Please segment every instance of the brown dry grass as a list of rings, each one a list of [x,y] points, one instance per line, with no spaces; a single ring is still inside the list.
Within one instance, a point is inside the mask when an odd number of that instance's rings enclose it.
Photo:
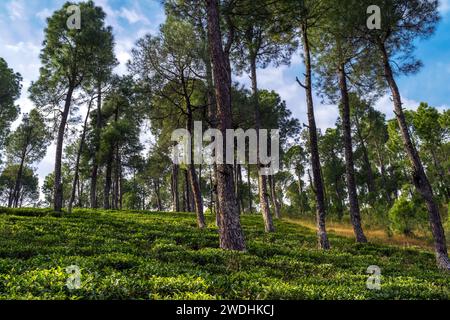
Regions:
[[[426,235],[418,235],[414,237],[410,237],[402,235],[397,235],[397,234],[389,236],[385,230],[369,228],[365,227],[364,231],[369,241],[374,243],[378,243],[410,248],[413,247],[429,250],[433,250],[433,243]],[[353,229],[350,224],[343,222],[327,222],[327,231],[331,234],[352,238],[354,237]],[[289,218],[285,218],[284,221],[302,226],[312,230],[317,230],[314,221]]]

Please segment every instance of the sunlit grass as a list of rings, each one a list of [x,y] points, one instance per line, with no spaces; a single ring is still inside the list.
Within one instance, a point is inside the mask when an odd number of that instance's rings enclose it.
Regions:
[[[197,229],[194,215],[183,213],[115,212],[76,210],[73,215],[53,216],[50,211],[22,210],[13,211],[0,209],[0,299],[7,299],[450,299],[450,277],[436,269],[434,255],[427,250],[401,248],[379,244],[359,245],[349,238],[331,234],[330,238],[333,249],[328,252],[317,251],[315,230],[292,223],[276,221],[277,234],[265,234],[260,216],[242,216],[248,249],[246,253],[226,252],[218,249],[218,236],[213,217],[208,216],[208,228],[205,232]],[[382,288],[379,292],[366,289],[367,267],[376,264],[382,271]],[[81,268],[81,289],[71,291],[66,287],[67,275],[65,268],[74,264]]]

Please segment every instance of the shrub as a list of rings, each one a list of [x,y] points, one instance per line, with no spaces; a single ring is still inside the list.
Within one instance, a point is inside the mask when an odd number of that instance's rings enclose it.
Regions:
[[[423,209],[421,204],[417,201],[406,199],[408,198],[404,196],[402,196],[396,200],[393,206],[390,210],[388,215],[391,229],[395,231],[401,233],[405,235],[413,235],[414,230],[418,228],[423,224],[426,214]]]

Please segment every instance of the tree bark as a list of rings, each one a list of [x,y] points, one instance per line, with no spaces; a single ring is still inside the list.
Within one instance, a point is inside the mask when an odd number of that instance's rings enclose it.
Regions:
[[[77,154],[76,162],[75,164],[73,181],[72,186],[71,195],[68,206],[68,214],[72,213],[73,205],[73,204],[75,200],[76,188],[79,181],[79,166],[81,158],[81,155],[83,151],[83,147],[85,140],[87,130],[87,126],[91,108],[92,107],[92,103],[93,101],[91,100],[88,106],[88,108],[84,123],[83,129]]]
[[[185,204],[187,213],[192,211],[191,204],[191,195],[189,178],[189,174],[188,170],[184,170],[184,175],[185,193]]]
[[[297,182],[298,184],[300,199],[300,213],[302,217],[304,214],[304,209],[303,192],[303,184],[302,177],[299,171],[296,171],[297,176],[298,180]]]
[[[178,183],[178,174],[179,170],[178,165],[174,164],[172,166],[172,177],[171,182],[172,190],[172,211],[175,212],[180,212],[179,190]]]
[[[342,109],[341,114],[343,130],[344,148],[346,169],[347,185],[349,195],[350,213],[351,220],[356,238],[356,241],[360,243],[366,243],[367,239],[363,231],[361,223],[361,217],[356,185],[353,152],[353,148],[351,131],[350,110],[349,98],[345,68],[345,64],[341,64],[338,69],[339,83],[341,94]]]
[[[251,171],[250,164],[248,164],[247,167],[247,179],[248,189],[249,205],[249,209],[251,214],[253,214],[253,196],[252,192],[251,175]]]
[[[281,211],[280,207],[276,193],[276,184],[275,177],[273,176],[269,176],[269,183],[271,194],[271,201],[275,212],[275,216],[277,219],[281,219]]]
[[[54,208],[55,212],[61,212],[63,205],[63,196],[62,173],[62,157],[64,138],[66,128],[72,100],[72,96],[75,89],[73,85],[69,84],[69,88],[66,96],[64,108],[63,112],[61,116],[61,120],[58,132],[56,149],[55,158],[54,183]]]
[[[102,125],[102,112],[101,108],[102,100],[101,86],[99,83],[97,90],[97,108],[96,131],[96,140],[95,153],[93,161],[93,165],[91,175],[90,199],[92,209],[98,209],[97,186],[98,172],[99,166],[98,161],[98,154],[100,150],[100,132]]]
[[[112,163],[114,159],[113,150],[112,146],[109,152],[109,153],[107,161],[105,177],[104,196],[104,204],[103,206],[105,210],[107,210],[111,209],[111,204],[110,197],[112,182]]]
[[[198,177],[195,169],[195,165],[192,163],[194,159],[193,152],[193,147],[191,143],[191,147],[189,151],[191,154],[191,162],[188,166],[188,173],[187,177],[190,183],[190,188],[192,192],[193,203],[192,204],[195,209],[196,214],[197,218],[197,224],[200,229],[206,229],[206,220],[204,214],[203,205],[203,201]],[[193,114],[188,95],[185,97],[187,105],[187,128],[188,132],[192,135],[193,125]]]
[[[319,247],[326,250],[330,248],[330,246],[326,230],[326,225],[325,221],[326,213],[323,182],[321,171],[320,157],[318,149],[318,143],[317,130],[314,112],[314,105],[312,93],[312,72],[310,46],[308,34],[307,24],[302,24],[302,35],[304,55],[305,65],[306,70],[305,73],[305,84],[303,86],[306,92],[308,118],[312,168],[313,174],[313,183],[316,197],[317,213],[317,228]]]
[[[435,148],[431,148],[430,152],[432,156],[433,162],[441,182],[442,190],[444,191],[444,195],[447,202],[450,197],[450,190],[448,186],[447,185],[447,180],[445,176],[445,172],[436,154]]]
[[[387,188],[388,184],[387,174],[386,170],[386,166],[382,156],[381,153],[378,143],[376,143],[376,150],[377,154],[378,162],[380,166],[382,180],[384,185],[385,195],[386,193],[386,198],[390,207],[393,203],[391,195],[389,189]]]
[[[429,214],[429,220],[434,240],[436,259],[438,267],[445,270],[450,271],[450,261],[448,256],[445,233],[443,228],[438,206],[434,198],[433,190],[423,167],[420,157],[412,141],[403,109],[401,96],[396,82],[394,77],[388,55],[384,43],[380,41],[379,46],[384,67],[384,71],[387,82],[391,90],[394,103],[395,112],[401,132],[404,145],[412,166],[413,172],[413,181],[416,188],[421,195],[427,206]]]
[[[267,184],[267,176],[261,174],[260,171],[263,167],[260,161],[260,146],[259,148],[260,141],[259,132],[261,128],[261,121],[260,108],[258,88],[257,81],[256,60],[256,56],[252,56],[250,60],[251,76],[253,99],[254,106],[255,112],[255,128],[257,132],[257,158],[258,164],[259,194],[261,210],[265,226],[265,231],[269,233],[271,232],[275,232],[272,216],[270,211],[269,198],[269,194]]]
[[[21,161],[18,170],[14,188],[13,195],[9,204],[9,207],[13,206],[16,208],[18,207],[20,196],[20,191],[22,183],[23,170],[26,156],[26,148],[24,148],[24,149],[21,156]]]
[[[119,210],[119,204],[120,186],[120,182],[121,162],[121,158],[120,153],[119,146],[116,146],[115,164],[115,181],[114,186],[115,184],[113,206],[115,210]]]
[[[160,192],[159,179],[158,179],[153,182],[154,190],[156,196],[157,202],[157,207],[159,212],[161,212],[163,211],[161,197]]]
[[[232,129],[231,116],[231,76],[228,69],[229,64],[224,53],[220,25],[218,2],[217,0],[205,0],[207,10],[208,24],[208,37],[211,48],[211,60],[213,64],[214,81],[215,83],[218,118],[218,128],[221,132],[224,139],[224,154],[226,154],[225,150],[226,140],[226,129]],[[220,229],[219,228],[220,248],[228,250],[246,251],[245,242],[243,233],[240,222],[240,217],[234,192],[233,193],[232,169],[230,165],[222,164],[217,164],[217,191],[218,197]]]
[[[361,131],[360,124],[359,120],[357,116],[355,116],[356,128],[357,135],[363,152],[363,158],[364,164],[366,168],[367,174],[367,185],[369,193],[376,193],[376,189],[374,176],[368,153],[368,150]]]

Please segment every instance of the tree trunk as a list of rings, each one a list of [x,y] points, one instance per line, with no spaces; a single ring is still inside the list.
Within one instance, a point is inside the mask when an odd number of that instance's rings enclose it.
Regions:
[[[97,109],[96,130],[96,134],[95,132],[96,140],[95,153],[93,161],[93,165],[91,175],[90,199],[92,209],[98,209],[97,189],[98,169],[99,169],[98,158],[98,154],[100,151],[100,132],[102,125],[102,112],[101,108],[102,98],[101,89],[101,85],[98,85],[97,92]]]
[[[249,209],[251,214],[253,214],[253,197],[252,192],[251,175],[251,171],[250,164],[248,164],[247,167],[247,177],[248,189],[249,205]]]
[[[275,212],[275,216],[277,219],[281,219],[281,212],[280,207],[276,193],[276,186],[275,177],[273,176],[269,176],[269,182],[271,194],[271,201]]]
[[[444,192],[445,200],[446,198],[447,202],[450,197],[450,190],[448,186],[447,185],[447,180],[445,176],[445,172],[436,154],[435,148],[431,148],[430,152],[432,156],[434,166],[435,166],[437,172],[440,179],[441,185]]]
[[[330,246],[326,230],[326,225],[325,220],[326,214],[326,210],[324,198],[324,192],[323,181],[321,173],[320,155],[318,149],[318,143],[317,130],[314,112],[314,105],[312,93],[312,72],[309,40],[307,26],[303,24],[302,29],[303,47],[306,72],[305,70],[305,84],[301,86],[305,88],[306,93],[310,143],[312,168],[313,174],[313,185],[315,190],[317,210],[317,228],[319,247],[326,250],[330,248]]]
[[[66,128],[72,100],[72,96],[75,89],[73,85],[69,85],[69,88],[66,96],[64,109],[62,114],[58,132],[56,150],[55,159],[54,182],[54,208],[55,212],[61,212],[63,205],[63,196],[62,173],[62,158],[64,138]]]
[[[239,207],[241,214],[244,212],[244,205],[241,187],[242,187],[243,183],[242,178],[242,168],[241,164],[237,164],[236,168],[237,174],[237,175],[236,195],[239,206]]]
[[[186,194],[186,183],[183,183],[182,186],[182,207],[181,205],[182,212],[187,212],[189,211],[187,207]]]
[[[368,178],[367,184],[369,193],[376,193],[376,189],[374,175],[372,169],[372,168],[368,154],[368,150],[361,131],[359,120],[357,116],[355,116],[356,128],[357,135],[363,152],[363,158],[364,164],[366,168],[367,174],[367,180]]]
[[[259,98],[258,87],[257,82],[256,59],[255,55],[250,59],[251,73],[251,77],[253,98],[255,113],[255,128],[257,132],[257,156],[258,164],[259,186],[259,194],[260,200],[261,212],[263,216],[265,227],[265,231],[270,233],[275,231],[269,204],[269,194],[267,186],[267,176],[261,174],[260,171],[263,168],[260,161],[260,146],[259,148],[260,141],[259,132],[261,128],[261,120]]]
[[[303,184],[302,177],[300,173],[301,172],[296,172],[298,179],[298,184],[300,199],[300,213],[303,217],[304,213],[304,209],[303,192]]]
[[[343,198],[344,198],[341,193],[342,191],[339,187],[339,185],[340,177],[336,176],[335,185],[335,190],[338,203],[337,214],[338,214],[338,218],[341,222],[342,219],[344,214],[343,209]]]
[[[119,204],[119,210],[122,210],[123,208],[123,190],[123,173],[122,164],[119,169]]]
[[[190,186],[189,183],[189,174],[188,170],[184,170],[184,182],[185,188],[184,186],[185,196],[185,204],[187,213],[192,211],[191,204]]]
[[[114,186],[115,184],[114,195],[114,209],[117,210],[119,209],[119,204],[120,186],[120,182],[121,162],[121,158],[120,153],[119,146],[116,146],[116,154],[115,158],[116,162],[115,171],[115,181]]]
[[[203,201],[198,177],[193,162],[194,158],[193,153],[193,147],[192,143],[189,151],[191,154],[191,162],[188,166],[188,174],[186,177],[190,183],[190,187],[192,194],[193,201],[191,201],[193,208],[194,206],[197,218],[197,224],[200,229],[206,229],[206,222],[203,210]],[[193,116],[188,94],[185,98],[187,105],[187,128],[188,132],[192,135],[193,125]]]
[[[226,57],[223,50],[222,37],[220,26],[219,12],[217,0],[205,0],[206,4],[208,21],[208,37],[211,48],[211,58],[213,65],[213,69],[216,93],[218,117],[218,127],[224,138],[224,154],[226,154],[225,150],[226,140],[226,129],[232,129],[231,116],[231,78]],[[244,236],[241,226],[240,217],[234,192],[233,193],[232,169],[230,165],[222,164],[217,164],[217,187],[220,227],[219,231],[220,245],[222,249],[231,250],[246,251]]]
[[[113,147],[110,149],[107,161],[105,177],[104,196],[104,203],[103,207],[107,210],[111,209],[111,205],[110,196],[112,181],[112,164],[114,159],[113,152]]]
[[[160,192],[159,180],[158,179],[153,182],[154,190],[157,201],[157,207],[159,212],[161,212],[163,211]]]
[[[71,195],[68,206],[68,214],[72,213],[73,205],[73,204],[75,200],[76,188],[79,181],[79,166],[81,158],[81,155],[83,151],[83,147],[85,140],[87,130],[87,126],[91,108],[92,106],[92,101],[93,103],[92,99],[89,104],[84,124],[79,146],[74,170],[74,174],[72,186]]]
[[[24,149],[21,156],[21,161],[18,170],[14,188],[13,195],[9,204],[9,208],[13,205],[16,209],[18,207],[20,196],[20,191],[22,183],[23,170],[26,156],[26,149]]]
[[[180,210],[179,194],[178,181],[178,174],[179,170],[178,169],[178,165],[174,164],[172,166],[172,176],[171,183],[172,189],[171,187],[172,195],[172,211],[175,212],[179,212]]]
[[[413,170],[413,181],[416,188],[426,203],[429,214],[429,219],[433,236],[437,263],[439,268],[446,270],[450,270],[450,262],[448,256],[445,233],[443,228],[438,206],[435,201],[433,191],[430,183],[424,169],[418,153],[412,141],[402,106],[401,96],[396,82],[394,78],[388,55],[384,43],[380,42],[379,44],[384,66],[384,71],[387,82],[391,90],[393,98],[395,112],[401,132],[406,151],[411,162]]]
[[[388,181],[387,176],[386,167],[385,163],[381,154],[380,148],[377,142],[376,144],[376,149],[378,161],[380,166],[381,174],[382,179],[386,196],[389,206],[392,206],[393,202],[391,196],[391,195],[387,186],[388,186]]]
[[[84,204],[82,200],[84,195],[84,181],[81,181],[81,179],[78,179],[79,182],[78,183],[79,187],[78,192],[78,207],[83,208],[84,208]]]
[[[234,171],[234,180],[235,194],[239,211],[241,215],[242,213],[242,209],[240,200],[239,183],[239,174],[238,170],[240,170],[239,166],[235,160]]]
[[[357,242],[362,243],[366,243],[367,239],[364,234],[361,223],[360,210],[356,186],[353,153],[353,148],[351,132],[350,109],[347,82],[345,68],[343,64],[338,67],[339,84],[341,95],[342,108],[341,113],[343,131],[344,147],[346,170],[347,184],[349,196],[350,212],[350,216]]]

